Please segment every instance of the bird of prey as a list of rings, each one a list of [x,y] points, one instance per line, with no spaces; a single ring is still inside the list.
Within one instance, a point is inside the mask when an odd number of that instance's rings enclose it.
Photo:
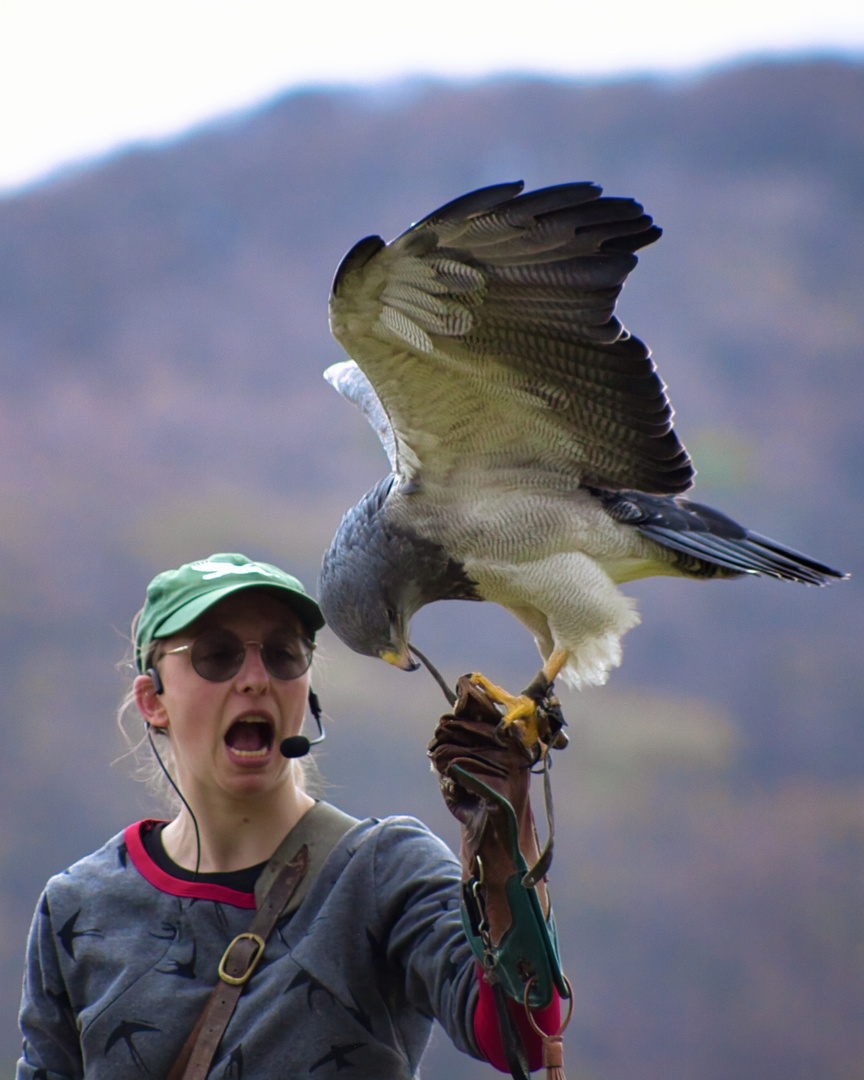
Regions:
[[[717,511],[684,497],[695,471],[673,428],[671,406],[646,346],[614,317],[615,302],[639,251],[662,234],[633,199],[605,197],[594,183],[571,183],[522,194],[521,182],[476,190],[434,211],[388,244],[375,235],[362,240],[347,254],[336,272],[330,302],[330,329],[352,359],[329,367],[324,378],[361,409],[383,443],[392,471],[345,514],[322,565],[318,595],[329,626],[352,649],[411,670],[410,619],[419,608],[438,599],[487,600],[503,606],[531,631],[545,663],[533,687],[546,690],[558,674],[572,686],[602,684],[621,659],[620,637],[639,621],[633,601],[618,590],[619,584],[655,574],[724,579],[751,573],[820,586],[844,574],[743,527]],[[531,711],[532,703],[504,695],[511,720]]]

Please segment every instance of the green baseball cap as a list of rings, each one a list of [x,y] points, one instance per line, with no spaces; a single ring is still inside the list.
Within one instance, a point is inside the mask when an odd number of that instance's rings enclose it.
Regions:
[[[145,604],[133,628],[136,662],[142,672],[146,657],[153,639],[168,637],[184,629],[220,600],[236,592],[251,588],[266,588],[284,600],[302,620],[312,636],[325,625],[325,620],[318,605],[307,593],[298,579],[270,564],[253,561],[239,553],[219,553],[202,560],[182,565],[177,569],[165,571],[156,576],[148,586]]]

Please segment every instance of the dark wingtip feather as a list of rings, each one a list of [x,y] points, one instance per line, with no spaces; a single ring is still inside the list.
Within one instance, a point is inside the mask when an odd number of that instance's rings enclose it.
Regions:
[[[379,251],[386,246],[382,238],[376,235],[371,235],[357,242],[342,259],[335,273],[331,291],[334,296],[338,295],[339,288],[345,276],[352,271],[362,268]]]
[[[602,247],[603,252],[634,252],[656,242],[662,235],[662,229],[658,226],[652,224],[638,233],[624,236],[615,237],[603,242]],[[651,222],[650,218],[646,219]]]
[[[465,194],[445,204],[418,221],[414,227],[433,221],[459,220],[477,213],[489,210],[519,195],[525,186],[523,180],[484,187]]]

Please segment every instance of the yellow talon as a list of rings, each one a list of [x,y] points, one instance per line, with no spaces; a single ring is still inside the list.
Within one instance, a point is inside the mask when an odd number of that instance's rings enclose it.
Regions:
[[[528,749],[532,749],[542,737],[549,743],[550,732],[546,727],[542,736],[540,730],[537,698],[530,695],[532,690],[541,687],[541,696],[546,692],[568,659],[568,650],[556,649],[550,655],[526,693],[517,696],[509,693],[492,682],[482,674],[475,672],[470,675],[471,682],[484,690],[492,701],[505,707],[506,712],[501,722],[502,727],[508,728],[514,725],[523,743]]]
[[[519,735],[525,746],[530,749],[540,740],[540,734],[537,719],[537,705],[533,699],[525,695],[514,696],[492,682],[482,674],[474,672],[470,675],[471,682],[484,690],[491,700],[504,706],[507,710],[501,722],[504,728],[515,725]]]

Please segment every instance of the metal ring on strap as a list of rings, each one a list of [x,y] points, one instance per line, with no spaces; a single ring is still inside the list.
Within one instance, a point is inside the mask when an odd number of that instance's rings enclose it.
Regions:
[[[219,964],[218,971],[219,978],[226,983],[233,986],[242,985],[249,979],[263,954],[265,943],[264,939],[256,933],[244,932],[239,934],[233,939],[224,952]],[[255,952],[250,959],[244,973],[239,976],[230,976],[225,969],[225,965],[234,946],[243,939],[247,939],[253,942],[257,947]]]

